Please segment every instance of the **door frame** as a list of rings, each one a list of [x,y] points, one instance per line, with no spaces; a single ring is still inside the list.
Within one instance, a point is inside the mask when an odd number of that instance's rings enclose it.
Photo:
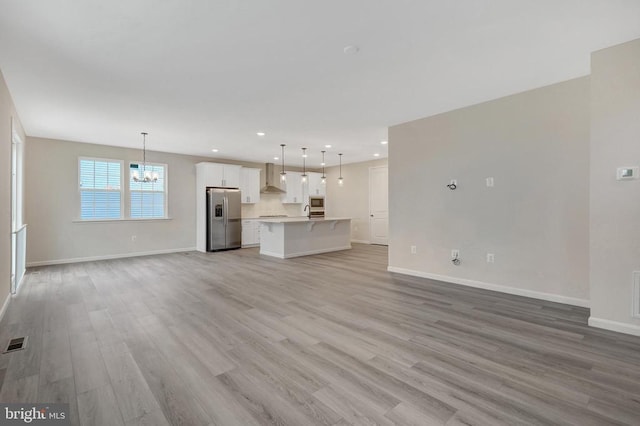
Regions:
[[[16,125],[12,117],[11,128],[11,234],[11,257],[10,280],[10,294],[16,294],[24,277],[26,261],[26,224],[23,223],[24,199],[24,143],[16,128]]]

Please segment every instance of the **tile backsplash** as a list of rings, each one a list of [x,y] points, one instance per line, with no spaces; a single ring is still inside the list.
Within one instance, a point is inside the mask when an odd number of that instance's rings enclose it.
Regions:
[[[267,215],[303,216],[302,211],[304,206],[301,204],[282,204],[280,194],[260,194],[261,197],[260,202],[253,204],[242,204],[242,218],[249,218]]]

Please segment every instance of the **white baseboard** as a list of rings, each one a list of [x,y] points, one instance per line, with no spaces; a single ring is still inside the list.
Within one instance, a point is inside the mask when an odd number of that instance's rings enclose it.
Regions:
[[[11,298],[11,294],[7,294],[6,298],[0,310],[0,321],[2,320],[7,310],[12,297]]]
[[[358,240],[352,239],[351,242],[354,243],[366,244],[370,244],[372,243],[368,240]]]
[[[84,257],[77,258],[61,259],[48,260],[42,261],[28,262],[27,267],[74,263],[83,262],[105,260],[153,255],[176,253],[181,252],[196,251],[195,246],[190,248],[167,249],[141,252],[137,252],[108,255]]]
[[[590,304],[589,300],[570,297],[560,295],[529,290],[466,279],[448,276],[434,274],[397,267],[390,266],[386,269],[391,272],[431,279],[441,281],[500,292],[510,294],[538,299],[548,301],[576,306],[588,308]]]
[[[621,333],[633,335],[640,336],[640,325],[629,324],[620,322],[597,318],[590,316],[588,320],[588,325],[592,327],[604,329]]]

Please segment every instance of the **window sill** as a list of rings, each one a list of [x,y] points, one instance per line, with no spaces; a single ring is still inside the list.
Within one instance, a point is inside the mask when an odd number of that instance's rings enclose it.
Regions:
[[[109,219],[76,219],[72,220],[72,223],[99,223],[120,222],[145,222],[168,221],[174,219],[170,217],[166,217],[164,218],[131,218]]]

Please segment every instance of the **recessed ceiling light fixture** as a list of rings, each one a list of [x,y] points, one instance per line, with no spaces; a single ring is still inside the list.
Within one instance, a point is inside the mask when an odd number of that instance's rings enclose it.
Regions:
[[[279,160],[279,158],[280,157],[276,156],[275,155],[274,160]]]
[[[373,155],[374,157],[378,157],[381,155],[378,153],[374,153]]]
[[[257,136],[265,136],[265,133],[263,132],[257,132],[257,134],[256,132]]]
[[[384,140],[380,142],[383,146],[384,145],[388,144],[388,141]]]
[[[215,149],[210,150],[213,152],[214,152],[214,153],[219,151],[220,150],[213,148]]]
[[[347,55],[351,56],[356,55],[359,51],[360,50],[358,46],[352,45],[348,45],[349,46],[345,46],[343,49],[344,54]]]
[[[324,146],[326,147],[324,148],[330,148],[333,146],[329,144],[328,144]]]

